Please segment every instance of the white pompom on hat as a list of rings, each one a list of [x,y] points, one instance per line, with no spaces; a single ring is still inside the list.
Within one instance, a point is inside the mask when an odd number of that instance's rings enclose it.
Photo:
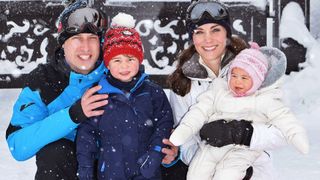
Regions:
[[[134,28],[135,26],[135,22],[137,21],[133,18],[134,17],[128,14],[119,12],[116,16],[112,18],[111,24],[111,28],[122,27],[130,28]]]

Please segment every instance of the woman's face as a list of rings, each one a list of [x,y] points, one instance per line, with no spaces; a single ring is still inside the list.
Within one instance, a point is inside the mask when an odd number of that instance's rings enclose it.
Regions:
[[[210,61],[214,61],[221,60],[222,55],[225,53],[227,38],[227,33],[224,27],[215,23],[209,23],[200,26],[194,30],[193,37],[193,42],[197,51],[203,60],[206,64],[210,64]]]

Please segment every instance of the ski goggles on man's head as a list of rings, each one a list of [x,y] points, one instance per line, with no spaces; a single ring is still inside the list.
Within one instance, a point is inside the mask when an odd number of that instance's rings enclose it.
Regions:
[[[191,5],[187,11],[187,20],[188,18],[191,22],[196,23],[200,20],[205,12],[209,13],[209,14],[212,18],[216,20],[220,20],[228,18],[229,15],[227,10],[226,7],[221,4],[222,3],[211,1],[205,1],[199,0],[201,1],[196,1],[193,6]]]
[[[88,33],[92,33],[96,34],[106,28],[106,20],[104,16],[97,10],[92,8],[86,7],[84,8],[77,9],[73,12],[72,12],[64,17],[62,15],[62,18],[59,25],[58,33],[64,31],[67,33],[74,34],[83,33],[87,32]]]

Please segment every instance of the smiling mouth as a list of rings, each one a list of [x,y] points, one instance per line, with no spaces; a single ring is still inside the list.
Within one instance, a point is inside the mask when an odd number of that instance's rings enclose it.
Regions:
[[[79,55],[79,58],[83,60],[89,60],[91,56],[92,55]]]
[[[206,51],[210,51],[215,50],[217,46],[211,46],[209,47],[204,47],[202,48]]]
[[[130,71],[125,71],[127,72],[121,72],[120,74],[123,76],[129,75],[130,73]]]

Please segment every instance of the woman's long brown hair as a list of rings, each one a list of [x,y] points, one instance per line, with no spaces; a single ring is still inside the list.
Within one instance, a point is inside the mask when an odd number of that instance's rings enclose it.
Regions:
[[[184,63],[190,59],[194,54],[195,53],[197,53],[194,45],[193,44],[179,54],[178,58],[178,62],[176,70],[170,75],[168,77],[167,82],[169,86],[170,89],[177,94],[181,96],[185,96],[186,94],[190,92],[191,86],[191,80],[184,75],[182,71],[182,67]],[[236,36],[232,36],[230,40],[231,41],[229,45],[226,48],[230,51],[235,55],[236,55],[242,50],[249,47],[247,43],[242,39]]]

